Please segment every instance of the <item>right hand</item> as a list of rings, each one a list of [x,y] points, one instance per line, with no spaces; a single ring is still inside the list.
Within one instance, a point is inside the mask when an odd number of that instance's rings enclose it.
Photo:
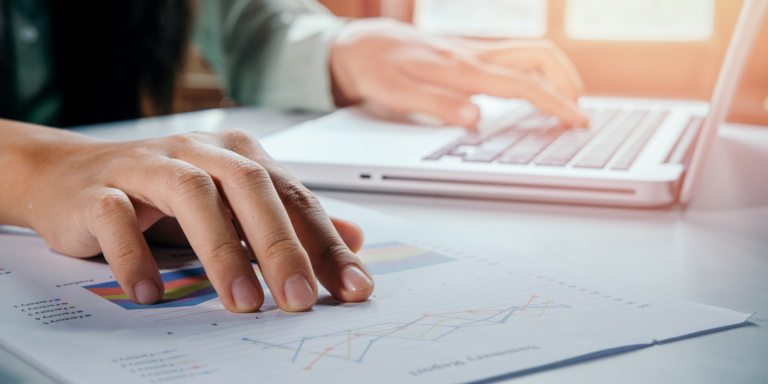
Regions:
[[[583,92],[583,84],[575,67],[561,50],[549,40],[512,40],[490,41],[432,36],[418,30],[411,25],[386,19],[361,19],[349,23],[335,40],[331,55],[331,67],[337,104],[343,105],[361,102],[375,110],[399,117],[422,115],[434,116],[445,124],[474,128],[480,117],[479,108],[470,102],[470,95],[483,94],[505,98],[526,98],[541,110],[560,117],[565,123],[584,126],[590,120],[579,108],[576,101]]]
[[[263,304],[264,294],[241,242],[241,237],[255,254],[266,282],[277,305],[285,311],[306,311],[317,302],[317,280],[336,298],[343,301],[365,301],[374,290],[373,280],[360,260],[350,249],[357,251],[362,243],[362,233],[356,225],[338,220],[331,221],[314,195],[264,152],[256,140],[240,129],[217,133],[192,133],[154,140],[131,142],[106,142],[69,132],[0,120],[0,183],[6,185],[0,205],[0,222],[34,228],[57,252],[74,257],[90,257],[103,253],[118,283],[134,302],[151,305],[163,296],[163,285],[156,263],[142,233],[163,218],[170,217],[172,226],[178,224],[201,261],[224,306],[232,312],[256,311]]]

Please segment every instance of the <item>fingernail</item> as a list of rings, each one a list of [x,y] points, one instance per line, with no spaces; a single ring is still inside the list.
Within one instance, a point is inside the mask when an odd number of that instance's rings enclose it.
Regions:
[[[150,305],[155,303],[160,299],[160,294],[157,287],[154,282],[150,279],[146,279],[139,282],[134,285],[134,294],[139,304],[146,305]]]
[[[312,305],[315,299],[315,295],[310,285],[305,276],[301,273],[297,273],[287,279],[284,284],[284,293],[288,306],[297,310],[302,310]]]
[[[475,122],[478,118],[478,108],[473,104],[466,104],[460,107],[458,111],[458,115],[459,119],[465,122]]]
[[[349,266],[342,271],[342,282],[347,291],[353,292],[364,289],[371,285],[372,282],[368,276],[355,266]]]
[[[232,296],[236,307],[242,310],[247,311],[254,310],[259,306],[260,296],[257,288],[253,280],[247,276],[243,275],[234,280],[231,286]]]

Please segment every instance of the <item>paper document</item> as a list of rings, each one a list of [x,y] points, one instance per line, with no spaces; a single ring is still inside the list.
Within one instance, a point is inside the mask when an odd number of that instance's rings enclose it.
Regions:
[[[39,236],[0,234],[0,345],[61,381],[77,383],[223,383],[227,382],[378,383],[460,383],[503,377],[539,368],[649,345],[686,336],[743,324],[749,315],[669,297],[490,246],[464,240],[452,234],[436,233],[354,205],[323,198],[323,203],[330,215],[358,222],[366,232],[366,245],[359,255],[375,278],[376,290],[368,302],[342,304],[322,290],[317,306],[309,313],[282,313],[269,298],[259,313],[235,314],[225,311],[193,252],[185,249],[154,249],[167,291],[158,305],[142,306],[129,301],[114,280],[107,264],[100,258],[81,260],[55,254]]]

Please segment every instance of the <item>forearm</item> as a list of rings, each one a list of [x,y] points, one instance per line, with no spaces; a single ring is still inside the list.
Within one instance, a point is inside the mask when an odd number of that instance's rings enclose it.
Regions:
[[[224,79],[228,92],[238,103],[259,105],[285,109],[301,109],[327,112],[334,109],[329,68],[331,42],[345,21],[332,15],[319,4],[313,1],[283,0],[251,0],[237,3],[230,1],[204,1],[200,3],[197,26],[194,34],[196,43],[219,75]]]
[[[39,190],[56,187],[49,185],[38,185],[34,182],[44,170],[45,164],[55,161],[55,157],[59,152],[53,149],[64,146],[68,143],[87,142],[93,140],[81,135],[66,131],[30,124],[0,119],[0,187],[0,225],[12,225],[26,227],[33,227],[33,218],[39,215],[35,205],[34,197]]]

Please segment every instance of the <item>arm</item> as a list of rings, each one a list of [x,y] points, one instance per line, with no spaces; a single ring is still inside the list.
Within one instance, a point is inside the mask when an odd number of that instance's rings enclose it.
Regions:
[[[195,133],[139,142],[107,142],[70,132],[4,120],[0,121],[0,223],[33,228],[58,252],[75,257],[90,257],[103,253],[121,287],[134,302],[151,305],[163,296],[163,283],[143,233],[162,219],[183,231],[202,263],[224,306],[235,313],[256,311],[264,301],[264,294],[241,244],[240,233],[257,258],[273,297],[280,308],[289,311],[303,311],[312,307],[317,299],[317,282],[321,283],[340,301],[363,301],[373,291],[373,281],[360,260],[350,249],[358,250],[362,242],[362,232],[353,224],[328,218],[315,196],[264,153],[258,143],[243,131],[231,130],[219,133]]]
[[[331,59],[331,70],[340,93],[351,102],[363,102],[373,110],[411,119],[426,114],[430,120],[438,120],[444,124],[474,127],[480,117],[478,108],[470,102],[470,95],[483,94],[505,98],[526,98],[541,110],[560,117],[565,123],[579,125],[587,124],[588,119],[579,109],[576,101],[583,92],[583,85],[575,68],[566,55],[548,40],[483,40],[430,36],[407,24],[385,19],[361,19],[347,24],[334,42]]]
[[[427,115],[445,124],[474,127],[479,119],[479,109],[468,100],[471,95],[483,93],[504,98],[526,98],[542,110],[558,116],[568,124],[586,125],[588,119],[578,108],[576,101],[583,91],[583,85],[572,63],[554,44],[545,40],[511,40],[494,42],[430,36],[407,24],[384,19],[362,19],[347,23],[330,15],[318,3],[308,0],[204,0],[200,4],[196,41],[219,74],[225,78],[231,95],[239,102],[289,109],[332,110],[336,104],[341,106],[362,103],[381,114],[409,118]]]
[[[202,0],[197,11],[197,23],[194,34],[195,42],[216,71],[223,79],[228,92],[238,103],[274,107],[284,109],[301,109],[327,112],[334,109],[329,68],[331,44],[343,24],[343,20],[332,15],[317,2],[302,0],[224,0],[220,1]]]

